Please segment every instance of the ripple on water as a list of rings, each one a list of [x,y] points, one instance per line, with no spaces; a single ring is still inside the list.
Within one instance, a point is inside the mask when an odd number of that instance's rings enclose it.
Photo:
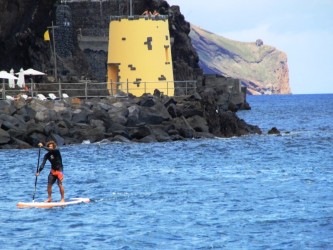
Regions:
[[[93,144],[62,147],[65,169],[66,197],[90,197],[91,203],[52,209],[16,209],[17,201],[32,201],[38,150],[0,150],[0,163],[3,169],[0,173],[0,182],[5,183],[0,198],[0,220],[2,224],[0,235],[0,244],[3,249],[126,249],[313,249],[333,249],[333,216],[333,184],[332,125],[326,119],[326,109],[318,103],[311,107],[312,96],[301,103],[293,103],[299,96],[283,97],[250,97],[256,100],[250,113],[241,113],[252,123],[268,129],[274,126],[283,131],[282,136],[254,135],[237,138],[197,140],[147,144]],[[38,178],[36,196],[40,200],[46,196],[47,170]],[[332,98],[323,97],[324,107],[329,107]],[[54,199],[59,199],[59,190],[54,186]],[[50,237],[51,229],[58,237]],[[23,152],[25,157],[19,157]]]

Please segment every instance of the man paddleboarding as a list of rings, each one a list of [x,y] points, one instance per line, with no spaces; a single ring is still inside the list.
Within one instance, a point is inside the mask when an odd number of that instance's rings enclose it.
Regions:
[[[51,163],[51,170],[48,176],[48,183],[47,187],[48,199],[44,201],[47,202],[51,202],[52,200],[52,187],[56,180],[59,187],[61,198],[60,202],[65,202],[64,196],[65,190],[64,192],[63,179],[64,178],[63,171],[63,167],[61,154],[55,142],[54,141],[48,141],[45,148],[42,143],[39,143],[38,146],[43,148],[48,151],[44,156],[43,161],[39,167],[38,171],[36,172],[36,176],[39,176],[45,165],[47,160]]]

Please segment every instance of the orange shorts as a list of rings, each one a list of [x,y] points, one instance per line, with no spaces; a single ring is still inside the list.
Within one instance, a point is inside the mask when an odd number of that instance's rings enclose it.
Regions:
[[[63,172],[56,170],[51,169],[51,171],[49,175],[48,181],[49,185],[50,183],[52,186],[57,179],[58,184],[62,183],[62,182],[64,178]]]

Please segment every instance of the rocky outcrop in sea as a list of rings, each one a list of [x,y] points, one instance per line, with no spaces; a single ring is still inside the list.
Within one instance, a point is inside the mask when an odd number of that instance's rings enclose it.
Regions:
[[[43,101],[33,98],[26,100],[22,98],[15,100],[0,100],[0,149],[19,149],[36,147],[39,142],[45,142],[49,140],[55,140],[59,146],[64,145],[79,144],[88,141],[92,143],[101,141],[138,142],[162,142],[200,138],[226,137],[239,136],[256,133],[261,135],[261,130],[256,126],[248,124],[237,116],[235,112],[228,109],[224,110],[217,106],[218,96],[214,88],[203,88],[193,95],[186,97],[169,97],[161,95],[157,89],[153,95],[147,94],[140,97],[134,96],[85,99],[71,98],[59,100],[49,100]]]

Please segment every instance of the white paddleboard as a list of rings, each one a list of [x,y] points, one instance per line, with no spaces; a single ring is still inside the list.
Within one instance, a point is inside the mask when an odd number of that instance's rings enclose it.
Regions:
[[[62,202],[21,202],[17,203],[17,207],[20,208],[45,208],[60,207],[64,206],[73,205],[81,203],[89,203],[91,199],[87,198],[73,198],[68,201]]]

